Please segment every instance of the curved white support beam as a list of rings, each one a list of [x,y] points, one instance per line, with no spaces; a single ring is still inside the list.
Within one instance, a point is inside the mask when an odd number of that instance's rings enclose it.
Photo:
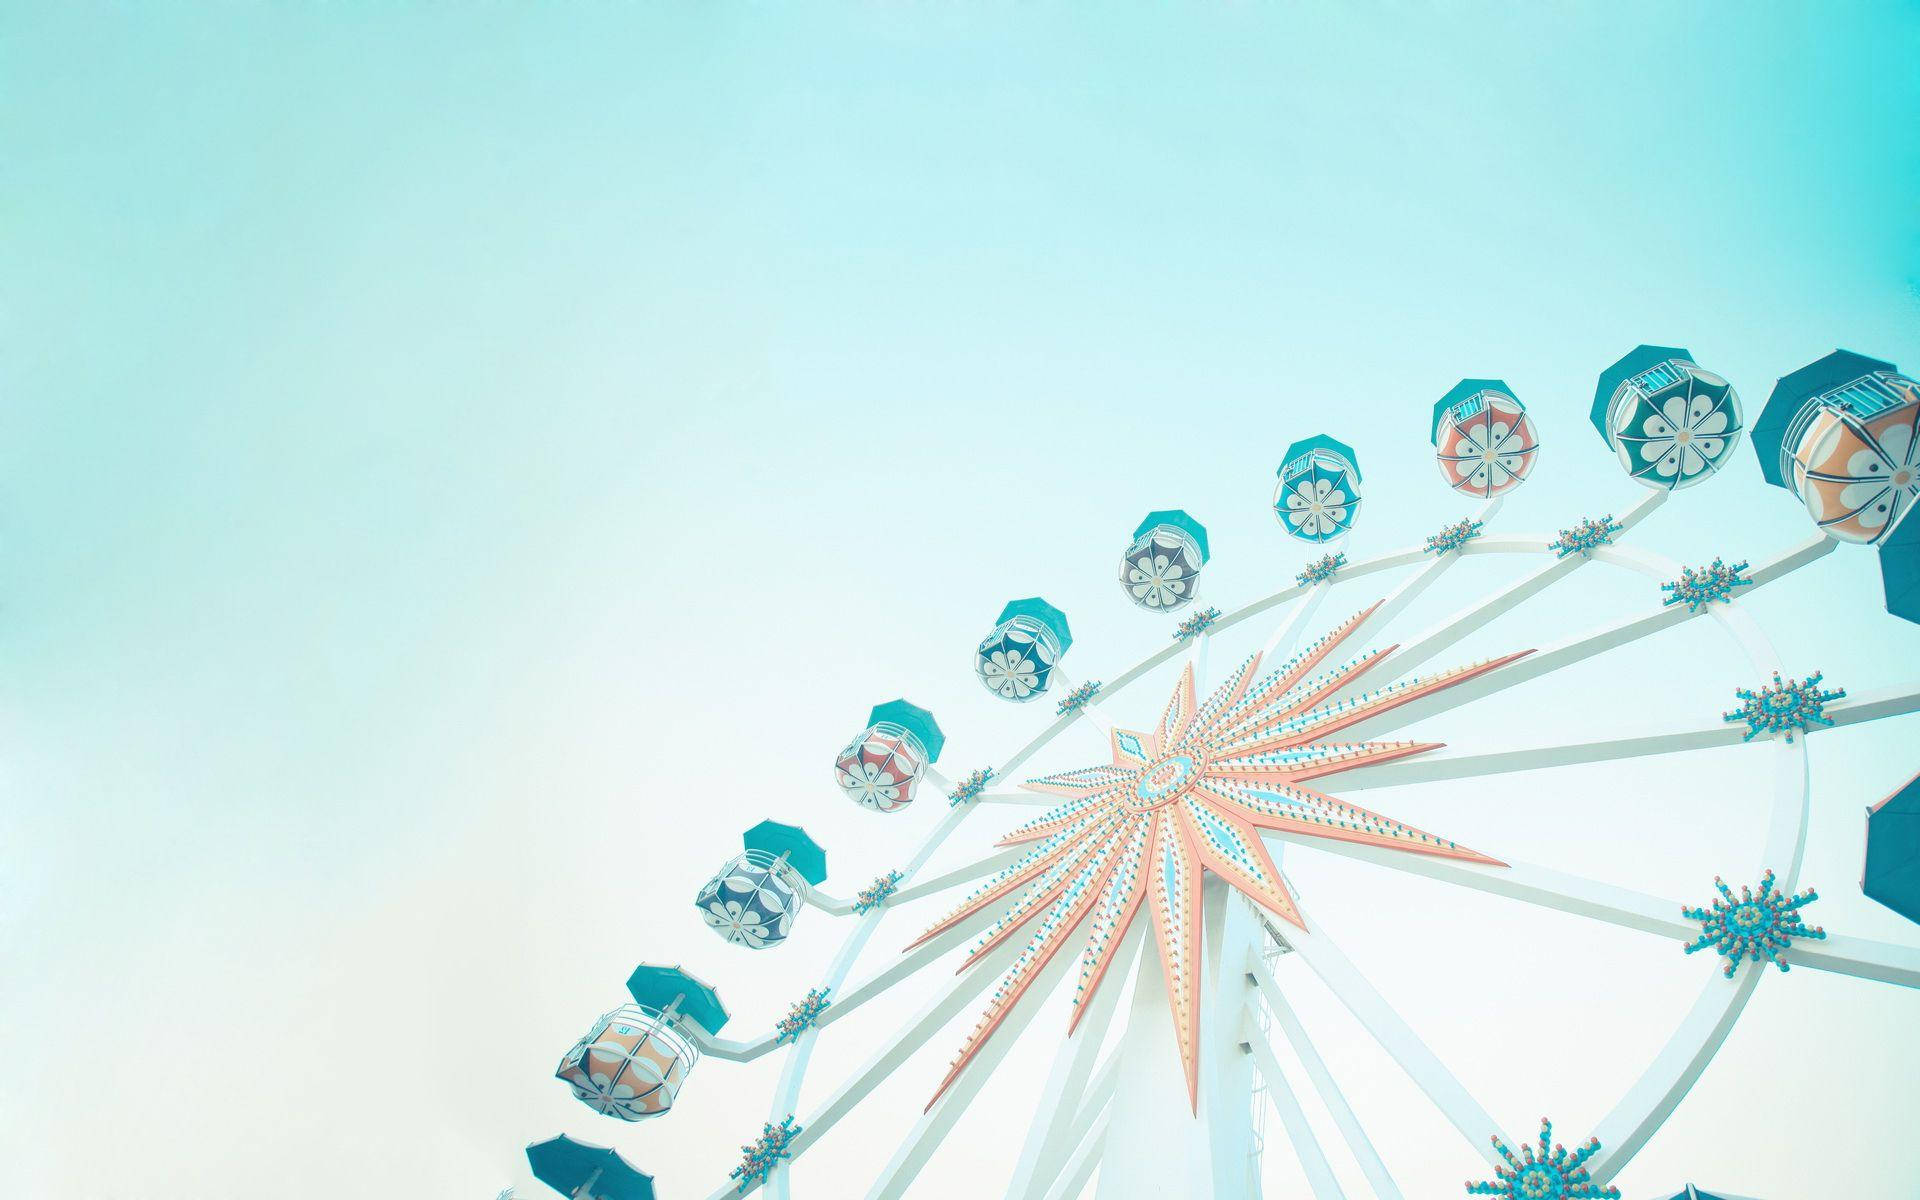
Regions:
[[[1751,960],[1726,987],[1710,982],[1651,1066],[1593,1131],[1603,1146],[1588,1167],[1596,1180],[1606,1183],[1627,1164],[1678,1105],[1697,1080],[1725,1040],[1769,965]],[[1774,744],[1770,749],[1775,759],[1773,799],[1764,862],[1775,869],[1784,891],[1795,888],[1804,853],[1809,799],[1809,776],[1804,742]]]
[[[1294,950],[1478,1153],[1495,1167],[1505,1165],[1490,1141],[1500,1131],[1493,1119],[1336,946],[1309,917],[1309,931],[1289,930],[1287,940]]]
[[[770,1118],[775,1124],[794,1111],[818,1034],[818,1026],[801,1034],[795,1042],[771,1101]],[[889,906],[882,905],[864,914],[840,949],[819,986],[835,993],[842,985]],[[954,805],[927,835],[901,873],[901,883],[910,881],[975,808],[973,804]],[[996,777],[1006,777],[1083,715],[1081,710],[1060,716],[993,772]],[[788,1200],[788,1162],[778,1162],[765,1183],[771,1200]],[[927,777],[949,794],[953,788],[952,781],[929,766]],[[766,1052],[760,1042],[741,1046],[741,1052],[758,1045],[755,1054]],[[851,912],[851,904],[828,896],[828,903],[843,904]],[[793,1145],[796,1156],[802,1144],[797,1137]],[[895,973],[894,982],[911,971]],[[897,965],[883,976],[899,971]]]
[[[1352,563],[1342,567],[1334,578],[1339,581],[1353,580],[1423,561],[1427,556],[1423,546],[1413,546],[1389,552],[1368,560]],[[1301,585],[1295,584],[1224,615],[1212,625],[1213,632],[1220,632],[1306,593],[1313,585]]]
[[[1298,1017],[1286,1000],[1266,964],[1257,953],[1249,957],[1247,970],[1275,1023],[1280,1027],[1372,1189],[1379,1200],[1402,1200],[1402,1194]]]
[[[1590,1161],[1589,1170],[1597,1182],[1604,1184],[1618,1173],[1671,1113],[1723,1043],[1767,969],[1761,964],[1749,964],[1737,979],[1727,981],[1724,990],[1711,988],[1701,993],[1649,1071],[1596,1128],[1593,1135],[1602,1142],[1602,1150]]]
[[[790,1144],[791,1157],[797,1159],[806,1149],[823,1136],[907,1060],[933,1035],[1000,977],[1016,957],[1021,946],[1011,939],[987,952],[980,962],[959,974],[832,1094],[824,1104],[799,1120],[801,1128]],[[787,1163],[781,1163],[764,1185],[768,1196],[781,1195],[787,1187]],[[711,1193],[709,1200],[723,1200],[755,1190],[730,1183]],[[822,1020],[834,1011],[830,1006]],[[782,1118],[793,1110],[782,1111]]]
[[[831,994],[829,1006],[819,1019],[819,1026],[824,1027],[851,1014],[869,1000],[883,994],[942,955],[973,937],[992,923],[995,914],[984,912],[973,915],[938,935],[924,945],[903,953],[885,969],[860,983]],[[769,1031],[751,1040],[739,1041],[712,1037],[691,1025],[682,1027],[704,1056],[727,1061],[749,1062],[779,1048],[776,1033]]]
[[[1795,955],[1794,961],[1819,969],[1828,969],[1872,979],[1881,979],[1893,982],[1908,982],[1920,968],[1913,961],[1920,953],[1896,946],[1885,946],[1848,939],[1832,939],[1823,950],[1818,943],[1809,944],[1807,953]],[[1429,657],[1521,600],[1539,590],[1562,574],[1557,573],[1543,579],[1536,575],[1534,583],[1524,580],[1492,603],[1506,605],[1495,611],[1484,605],[1463,614],[1426,637],[1412,649],[1420,650],[1423,657]],[[1561,652],[1565,659],[1548,659],[1535,670],[1522,676],[1507,677],[1507,671],[1496,672],[1484,678],[1490,680],[1506,680],[1487,690],[1494,690],[1553,668],[1598,652],[1612,644],[1622,644],[1664,625],[1656,625],[1653,618],[1635,618],[1628,629],[1616,628],[1603,629],[1591,637],[1600,640],[1584,653],[1577,653],[1578,646],[1565,644],[1547,653]],[[1829,707],[1828,713],[1842,724],[1915,710],[1920,704],[1920,693],[1885,693],[1859,697]],[[1750,572],[1757,587],[1831,551],[1834,543],[1823,537],[1818,538]],[[997,770],[996,775],[1003,778],[1011,776],[1029,758],[1058,735],[1080,715],[1089,715],[1096,725],[1105,725],[1104,714],[1097,717],[1083,710],[1059,717]],[[917,961],[912,965],[895,964],[876,978],[836,998],[836,1008],[845,1003],[840,1015],[845,1015],[866,998],[878,994],[924,965],[925,961]],[[869,912],[852,932],[829,974],[832,981],[827,986],[839,987],[872,932],[873,926],[884,912],[883,908]],[[967,878],[975,878],[997,868],[1010,858],[997,862],[999,855],[949,872],[942,876],[902,891],[895,899],[895,903],[929,894]],[[1423,549],[1413,548],[1382,555],[1367,562],[1351,564],[1341,569],[1335,581],[1347,581],[1428,559]],[[1750,654],[1762,649],[1771,663],[1771,649],[1745,614],[1736,612],[1737,605],[1714,605],[1715,616],[1747,646]],[[1109,684],[1088,708],[1112,698],[1121,688],[1142,677],[1156,667],[1181,653],[1184,643],[1175,643],[1156,653]],[[1520,537],[1482,537],[1462,548],[1465,553],[1489,553],[1538,552],[1545,549],[1547,539]],[[928,837],[913,861],[902,874],[910,879],[959,823],[973,804],[955,808]],[[1285,589],[1220,619],[1213,627],[1214,631],[1222,630],[1287,600],[1317,589],[1323,596],[1326,589],[1322,586],[1315,589],[1297,587]],[[1645,574],[1666,560],[1624,547],[1607,547],[1596,551],[1595,557],[1633,568]],[[797,1095],[800,1079],[804,1073],[811,1046],[811,1039],[818,1031],[809,1031],[796,1047],[796,1052],[783,1076],[780,1093]],[[750,1043],[722,1042],[717,1039],[704,1039],[702,1047],[721,1057],[753,1057],[765,1052],[762,1043],[771,1039]],[[1666,499],[1667,492],[1651,492],[1631,509],[1620,522],[1624,527],[1631,527]],[[1057,802],[1052,799],[1021,793],[995,793],[980,798],[983,802],[1048,806]],[[852,903],[824,892],[815,892],[807,897],[809,902],[828,912],[842,913],[851,912]],[[1416,656],[1403,646],[1391,659],[1402,672],[1417,664]],[[783,1165],[769,1182],[769,1194],[785,1196],[785,1170]],[[1627,915],[1634,915],[1635,904],[1620,904],[1618,895],[1610,895],[1603,906]],[[1303,624],[1313,605],[1305,603],[1289,624],[1296,630]],[[1631,1150],[1615,1155],[1610,1145],[1607,1156],[1614,1161],[1614,1170],[1630,1156]],[[1394,597],[1410,597],[1418,588],[1411,582],[1394,593]],[[952,785],[941,775],[930,771],[928,778],[949,791]],[[1408,711],[1419,707],[1414,705],[1398,714],[1406,720],[1417,719],[1425,711]],[[1491,1132],[1491,1123],[1482,1111],[1477,1118],[1468,1119],[1468,1123],[1485,1123]],[[1207,640],[1203,637],[1193,649],[1196,656],[1204,654]],[[1646,748],[1647,739],[1641,739],[1643,746],[1636,753],[1660,753],[1666,750]],[[1702,1059],[1718,1044],[1718,1039],[1710,1036]],[[1566,565],[1557,561],[1539,575],[1544,576]],[[778,1094],[775,1103],[775,1120],[783,1115]],[[1440,571],[1421,572],[1421,579],[1436,578]],[[1409,760],[1409,766],[1419,762],[1431,762],[1441,756],[1429,756],[1424,760]],[[1465,1130],[1461,1118],[1450,1112],[1448,1117]],[[1385,786],[1386,779],[1376,775],[1372,786]],[[1799,849],[1795,848],[1793,867],[1797,873]],[[796,1139],[796,1151],[811,1137]],[[1776,812],[1776,834],[1784,828]],[[1541,658],[1536,655],[1514,666],[1520,666]],[[1671,740],[1675,735],[1654,735],[1654,741],[1663,738]],[[830,1008],[822,1023],[832,1019],[834,1008]],[[1683,731],[1681,737],[1696,735],[1701,731]],[[1565,761],[1596,761],[1590,758],[1569,758]],[[729,1195],[735,1192],[729,1187],[716,1195]],[[985,972],[988,964],[982,964],[973,974]],[[1474,695],[1459,696],[1461,702],[1471,701]],[[825,1124],[829,1127],[839,1114],[835,1113]],[[943,1131],[931,1138],[936,1146]],[[1535,751],[1523,750],[1505,753],[1527,754]],[[809,1131],[816,1135],[825,1131],[823,1127]],[[1314,938],[1301,938],[1300,943],[1314,942]],[[1673,744],[1672,749],[1690,748],[1683,745]],[[1545,879],[1534,879],[1535,884],[1546,884]],[[1588,561],[1569,559],[1566,564]],[[1575,566],[1565,566],[1565,573],[1569,573]],[[885,1188],[887,1177],[883,1177],[880,1187]],[[1607,756],[1626,757],[1625,752]],[[1527,769],[1517,765],[1505,769]],[[1482,1154],[1488,1153],[1488,1147],[1482,1146]],[[1728,727],[1737,736],[1738,728]],[[1570,877],[1560,877],[1554,882],[1560,882]],[[1302,959],[1313,960],[1304,952]],[[1097,1148],[1099,1141],[1097,1137],[1093,1143]],[[859,1101],[856,1097],[848,1106]],[[1770,845],[1778,839],[1770,838]],[[1598,747],[1599,742],[1588,745]],[[1643,913],[1633,918],[1639,920]]]
[[[1249,1022],[1241,1029],[1241,1036],[1249,1048],[1270,1102],[1279,1116],[1316,1200],[1346,1200],[1344,1194],[1266,1037],[1253,1023]]]
[[[1348,735],[1371,738],[1441,712],[1452,710],[1503,690],[1708,614],[1733,627],[1738,612],[1738,622],[1749,623],[1735,603],[1717,604],[1693,613],[1681,605],[1665,606],[1639,616],[1609,622],[1588,633],[1570,638],[1495,670],[1355,725]],[[1655,579],[1666,573],[1678,574],[1679,564],[1647,552],[1618,547],[1604,547],[1595,551],[1595,558],[1628,567]],[[1792,548],[1762,566],[1763,579],[1773,581],[1831,551],[1831,541],[1824,537]],[[1419,660],[1405,660],[1398,654],[1391,658],[1398,676]],[[1578,561],[1570,557],[1552,565],[1547,571]],[[1750,586],[1736,596],[1753,590]]]
[[[1368,675],[1375,681],[1405,676],[1443,651],[1579,569],[1589,559],[1575,555],[1547,564],[1480,602],[1458,612],[1381,659]],[[1444,556],[1546,552],[1556,537],[1540,535],[1485,535],[1465,543],[1455,555]],[[1652,491],[1634,504],[1618,522],[1623,532],[1630,530],[1666,500],[1666,491]]]

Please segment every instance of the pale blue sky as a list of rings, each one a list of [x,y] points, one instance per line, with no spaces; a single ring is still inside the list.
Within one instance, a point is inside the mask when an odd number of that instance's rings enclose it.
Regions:
[[[1636,499],[1584,420],[1596,372],[1641,340],[1688,345],[1757,409],[1776,377],[1839,345],[1920,368],[1920,13],[1903,5],[1380,5],[9,6],[0,35],[0,1157],[16,1194],[157,1199],[237,1194],[250,1176],[297,1200],[352,1191],[471,1198],[519,1180],[519,1146],[559,1130],[621,1146],[675,1200],[708,1192],[761,1119],[773,1068],[703,1063],[674,1118],[625,1129],[573,1103],[547,1073],[639,959],[682,960],[721,986],[743,1029],[762,1027],[808,986],[839,938],[818,912],[778,955],[746,956],[699,929],[690,896],[761,816],[800,821],[829,845],[835,887],[848,893],[902,855],[937,814],[868,815],[832,792],[826,764],[872,703],[904,692],[938,712],[956,771],[1004,754],[1040,717],[990,699],[965,673],[967,650],[1007,597],[1043,592],[1073,618],[1075,675],[1112,675],[1166,636],[1120,600],[1112,561],[1147,508],[1185,505],[1214,530],[1207,596],[1223,608],[1268,591],[1306,559],[1264,508],[1284,444],[1324,428],[1358,445],[1370,486],[1355,553],[1413,542],[1464,509],[1440,484],[1425,441],[1430,403],[1461,375],[1504,376],[1538,416],[1547,449],[1501,527],[1545,530]],[[1517,1135],[1548,1110],[1578,1137],[1665,1037],[1707,968],[1667,945],[1387,879],[1371,904],[1302,855],[1297,879],[1362,964]],[[1920,998],[1802,971],[1769,983],[1702,1086],[1620,1182],[1635,1197],[1694,1181],[1772,1198],[1913,1195]],[[1697,901],[1714,871],[1751,872],[1759,834],[1738,816],[1757,775],[1732,756],[1402,798],[1412,814],[1543,860]],[[1913,679],[1920,634],[1881,613],[1871,555],[1847,548],[1753,603],[1792,666],[1862,689]],[[1598,664],[1571,685],[1498,710],[1505,740],[1700,718],[1747,680],[1698,630]],[[1816,815],[1807,871],[1828,928],[1912,942],[1920,932],[1858,897],[1859,809],[1916,770],[1912,719],[1815,741]],[[1770,554],[1807,528],[1742,447],[1731,470],[1648,522],[1646,544],[1686,560]],[[1477,1160],[1337,1023],[1329,1055],[1356,1076],[1409,1192],[1452,1195]],[[1566,635],[1649,597],[1623,580],[1540,602],[1475,652]],[[988,1116],[936,1162],[925,1196],[975,1196],[973,1162],[1025,1117],[1017,1069]],[[946,1044],[869,1119],[882,1139],[916,1112]],[[1792,1105],[1797,1138],[1741,1139],[1754,1106]],[[812,1195],[867,1159],[846,1140],[822,1143]],[[1475,565],[1428,615],[1503,577]]]

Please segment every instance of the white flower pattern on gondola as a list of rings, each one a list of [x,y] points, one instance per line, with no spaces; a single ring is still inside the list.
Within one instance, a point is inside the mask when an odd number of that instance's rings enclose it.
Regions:
[[[1519,436],[1517,427],[1504,422],[1495,422],[1485,430],[1487,437],[1484,443],[1479,440],[1480,429],[1472,426],[1463,427],[1460,433],[1460,444],[1466,460],[1457,466],[1470,466],[1461,478],[1475,490],[1493,489],[1497,491],[1506,487],[1521,471],[1524,461],[1523,454],[1506,452],[1507,444]]]
[[[1287,519],[1300,533],[1313,537],[1327,537],[1337,533],[1346,520],[1349,496],[1326,479],[1308,478],[1287,492]]]
[[[980,662],[979,672],[988,687],[1004,697],[1022,699],[1032,694],[1039,685],[1038,667],[1035,661],[1017,649],[1007,648],[994,650]]]
[[[1648,440],[1639,449],[1645,461],[1655,464],[1655,473],[1663,477],[1698,475],[1724,454],[1731,422],[1729,414],[1708,395],[1697,395],[1690,397],[1672,396],[1661,402],[1658,412],[1647,416],[1641,430]]]
[[[1133,560],[1128,575],[1131,594],[1147,607],[1175,607],[1183,601],[1187,592],[1189,569],[1185,564],[1163,553],[1152,553]]]
[[[840,768],[840,783],[843,790],[858,803],[871,808],[884,809],[899,799],[901,781],[877,763],[861,761]]]
[[[1878,451],[1870,448],[1855,452],[1848,460],[1847,472],[1859,481],[1841,487],[1838,498],[1843,511],[1851,512],[1864,529],[1879,529],[1920,492],[1920,463],[1916,463],[1916,451],[1920,451],[1920,440],[1915,440],[1911,426],[1896,425],[1881,431],[1876,438]]]

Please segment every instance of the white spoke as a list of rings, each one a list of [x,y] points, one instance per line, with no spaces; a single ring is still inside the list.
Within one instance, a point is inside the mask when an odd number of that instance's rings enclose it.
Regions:
[[[1387,596],[1364,623],[1371,630],[1385,629],[1416,599],[1451,568],[1459,559],[1459,553],[1442,553],[1430,556],[1422,568]],[[1469,520],[1483,523],[1492,519],[1504,503],[1503,498],[1493,498],[1485,502]],[[1330,700],[1347,697],[1365,689],[1356,681],[1353,685],[1339,689]],[[1394,661],[1393,656],[1383,655],[1379,661],[1383,663]]]
[[[1271,659],[1276,656],[1285,657],[1297,642],[1305,624],[1314,614],[1324,600],[1330,588],[1330,581],[1320,581],[1312,586],[1283,622],[1275,630],[1259,649],[1263,659]]]
[[[1428,558],[1423,546],[1417,546],[1390,552],[1362,562],[1352,563],[1340,568],[1336,577],[1340,581],[1349,581],[1420,562]],[[1281,590],[1221,617],[1212,627],[1215,632],[1219,632],[1306,593],[1313,585],[1296,585]]]
[[[1031,988],[1005,1017],[999,1029],[976,1050],[975,1057],[922,1116],[867,1193],[867,1200],[897,1200],[902,1197],[1008,1052],[1070,966],[1077,966],[1079,937],[1075,937],[1036,974]],[[1021,949],[1016,939],[1009,939],[1001,948]],[[971,971],[984,970],[985,963]]]
[[[1249,1021],[1241,1032],[1264,1084],[1268,1098],[1279,1116],[1316,1200],[1344,1200],[1344,1195],[1297,1099],[1288,1084],[1276,1057],[1264,1034]]]
[[[1020,943],[1011,939],[987,952],[980,961],[957,976],[819,1108],[801,1120],[801,1128],[790,1144],[791,1155],[796,1158],[862,1101],[942,1027],[1000,977],[1020,951]],[[769,1176],[765,1187],[769,1196],[786,1196],[788,1163],[781,1162]],[[753,1189],[729,1183],[711,1195],[710,1200],[722,1200]],[[792,1112],[791,1108],[779,1114],[782,1118]]]
[[[1349,1103],[1264,962],[1257,953],[1249,957],[1247,969],[1274,1020],[1286,1037],[1379,1200],[1401,1200],[1402,1194],[1360,1124]]]
[[[1504,1165],[1489,1140],[1500,1131],[1491,1117],[1344,955],[1318,928],[1316,923],[1309,921],[1309,932],[1289,931],[1287,942],[1458,1131],[1492,1166]]]
[[[1663,607],[1642,615],[1609,622],[1587,634],[1571,638],[1486,674],[1354,725],[1352,736],[1375,736],[1476,700],[1702,616],[1712,616],[1739,635],[1751,630],[1750,621],[1734,602],[1691,612],[1681,605]],[[1735,595],[1743,595],[1825,555],[1835,543],[1820,536],[1784,552],[1754,572],[1755,583]],[[1679,574],[1679,564],[1644,551],[1618,547],[1604,547],[1595,551],[1595,558],[1630,568],[1649,578]],[[1424,653],[1411,661],[1397,654],[1389,658],[1398,677],[1431,654]],[[1571,558],[1552,565],[1548,571],[1577,560]],[[1476,620],[1470,628],[1485,622]]]
[[[1483,601],[1464,610],[1386,656],[1368,675],[1378,681],[1404,676],[1465,637],[1507,613],[1589,562],[1584,556],[1574,555],[1555,561],[1527,575]],[[1545,536],[1484,536],[1468,542],[1460,548],[1459,555],[1545,551],[1553,539]],[[1624,531],[1633,527],[1662,503],[1668,493],[1656,490],[1637,502],[1618,523]]]
[[[859,984],[831,994],[829,1006],[819,1019],[819,1027],[844,1018],[868,1001],[886,992],[945,953],[983,930],[997,918],[997,914],[984,910],[970,916],[923,945],[903,953],[885,969]],[[748,1062],[778,1048],[777,1035],[771,1031],[747,1042],[710,1037],[694,1025],[682,1028],[704,1055],[727,1061]]]
[[[1475,778],[1538,769],[1649,756],[1743,744],[1744,725],[1717,721],[1677,731],[1568,743],[1466,753],[1447,748],[1375,766],[1361,766],[1338,776],[1338,792],[1348,792],[1459,778]],[[1920,711],[1920,686],[1869,690],[1826,705],[1825,714],[1837,728]],[[1823,734],[1827,728],[1819,725],[1802,736]]]
[[[1017,846],[997,851],[897,892],[885,902],[896,906],[934,894],[951,887],[997,873],[1024,855],[1031,847]]]
[[[1499,866],[1292,833],[1265,831],[1266,837],[1477,890],[1663,936],[1692,938],[1699,928],[1680,915],[1680,903],[1520,862]]]
[[[1111,987],[1098,989],[1086,1003],[1090,1006],[1079,1031],[1059,1044],[1007,1192],[1009,1200],[1041,1196],[1061,1170],[1062,1162],[1078,1141],[1081,1113],[1095,1098],[1086,1086],[1101,1045],[1101,1037],[1116,1009],[1122,989]],[[1143,930],[1137,925],[1127,931],[1123,945],[1117,947],[1110,971],[1125,979],[1139,950]],[[1111,1090],[1113,1074],[1111,1060],[1106,1064],[1104,1086]]]
[[[830,997],[829,1005],[819,1018],[817,1027],[823,1028],[849,1016],[865,1003],[883,994],[951,950],[982,932],[998,918],[996,913],[984,909],[967,917],[923,944],[900,954],[895,961],[873,976]]]
[[[976,799],[975,803],[1052,808],[1065,803],[1067,798],[1056,795],[1022,791],[985,792]]]
[[[1334,789],[1342,794],[1370,789],[1461,778],[1475,778],[1563,766],[1617,760],[1741,744],[1742,728],[1718,723],[1665,733],[1471,752],[1448,747],[1376,765],[1356,767],[1339,775]]]
[[[1892,944],[1830,934],[1825,940],[1806,940],[1795,943],[1786,956],[1791,965],[1920,989],[1920,947]]]
[[[1111,1107],[1110,1101],[1100,1106],[1089,1127],[1062,1171],[1060,1177],[1046,1194],[1046,1200],[1075,1200],[1083,1193],[1099,1162],[1110,1121]]]
[[[1593,1131],[1604,1147],[1589,1167],[1596,1179],[1604,1183],[1623,1168],[1676,1108],[1723,1043],[1768,967],[1752,960],[1733,981],[1712,980],[1648,1070]],[[1810,783],[1804,741],[1792,744],[1778,742],[1771,748],[1775,762],[1770,823],[1764,858],[1776,868],[1784,891],[1791,891],[1796,884],[1804,851]]]

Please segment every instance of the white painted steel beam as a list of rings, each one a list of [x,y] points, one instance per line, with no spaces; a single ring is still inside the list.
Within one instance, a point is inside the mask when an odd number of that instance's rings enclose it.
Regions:
[[[1590,632],[1564,640],[1506,666],[1359,723],[1348,732],[1355,737],[1374,737],[1433,715],[1450,710],[1613,649],[1622,647],[1700,616],[1711,616],[1727,624],[1735,618],[1738,600],[1690,613],[1684,605],[1663,606],[1641,615],[1612,621]],[[1740,597],[1766,582],[1776,580],[1830,552],[1833,543],[1822,536],[1784,551],[1753,573],[1757,583],[1734,594]],[[1666,558],[1633,548],[1605,547],[1595,551],[1595,559],[1630,568],[1647,577],[1678,576],[1680,565]],[[1396,676],[1402,676],[1420,660],[1406,660],[1398,653],[1390,658]],[[1549,571],[1577,560],[1569,557],[1545,569]],[[1485,624],[1476,608],[1472,628]],[[1739,620],[1751,623],[1742,612]]]
[[[1652,1064],[1593,1131],[1603,1147],[1588,1166],[1595,1179],[1605,1184],[1633,1158],[1696,1082],[1733,1027],[1762,976],[1771,968],[1761,962],[1749,961],[1728,986],[1712,980]],[[1777,742],[1767,749],[1774,759],[1771,816],[1762,864],[1775,870],[1783,890],[1794,890],[1804,856],[1810,788],[1804,739],[1795,743]]]
[[[1309,931],[1290,930],[1286,939],[1300,957],[1326,985],[1476,1151],[1492,1165],[1504,1165],[1490,1141],[1500,1131],[1494,1120],[1327,936],[1309,919]]]
[[[1082,936],[1076,936],[1037,973],[1033,985],[1005,1017],[997,1032],[978,1047],[971,1062],[919,1119],[867,1193],[867,1200],[900,1200],[1014,1044],[1068,970],[1077,967]],[[1009,939],[1002,948],[1022,949],[1016,939]],[[986,970],[987,963],[970,969],[969,974]],[[1082,1036],[1098,1036],[1099,1030],[1083,1030]],[[997,968],[987,981],[998,977]]]
[[[1046,1200],[1076,1200],[1083,1195],[1102,1157],[1111,1117],[1111,1104],[1101,1107],[1093,1122],[1079,1142],[1059,1177],[1046,1194]]]
[[[987,952],[976,965],[954,977],[943,991],[929,1002],[820,1106],[800,1119],[801,1128],[790,1144],[792,1158],[798,1158],[808,1147],[823,1136],[909,1058],[935,1033],[998,980],[1020,951],[1019,943],[1011,939]],[[782,1163],[765,1183],[767,1196],[786,1195],[788,1164]],[[721,1200],[753,1190],[730,1183],[711,1194],[710,1200]],[[781,1113],[782,1118],[794,1110],[790,1108]]]
[[[1313,1132],[1305,1114],[1290,1087],[1276,1056],[1265,1035],[1249,1020],[1241,1030],[1241,1035],[1248,1046],[1270,1102],[1280,1119],[1316,1200],[1345,1200],[1345,1194]]]
[[[1049,1074],[1041,1092],[1007,1191],[1008,1200],[1028,1200],[1042,1196],[1062,1170],[1063,1163],[1081,1139],[1084,1111],[1095,1103],[1094,1093],[1102,1087],[1110,1093],[1113,1085],[1113,1061],[1107,1061],[1100,1086],[1089,1090],[1088,1082],[1105,1033],[1118,1006],[1123,989],[1117,986],[1099,988],[1088,1001],[1088,1010],[1077,1031],[1058,1045]],[[1108,973],[1115,979],[1127,979],[1140,949],[1146,926],[1138,921],[1125,933]]]
[[[1250,956],[1247,970],[1275,1023],[1282,1031],[1376,1196],[1381,1200],[1402,1200],[1402,1194],[1295,1012],[1285,999],[1266,962],[1257,953]]]
[[[1689,938],[1698,934],[1698,925],[1681,917],[1678,902],[1521,862],[1499,866],[1276,831],[1263,831],[1265,837],[1461,886],[1663,936]]]
[[[1387,656],[1368,675],[1375,681],[1405,676],[1444,650],[1576,571],[1588,559],[1577,555],[1551,562],[1489,597],[1453,615]],[[1554,538],[1538,535],[1506,535],[1475,538],[1461,547],[1459,555],[1546,552]],[[1640,522],[1665,500],[1666,491],[1653,491],[1634,504],[1618,522],[1625,532]]]

